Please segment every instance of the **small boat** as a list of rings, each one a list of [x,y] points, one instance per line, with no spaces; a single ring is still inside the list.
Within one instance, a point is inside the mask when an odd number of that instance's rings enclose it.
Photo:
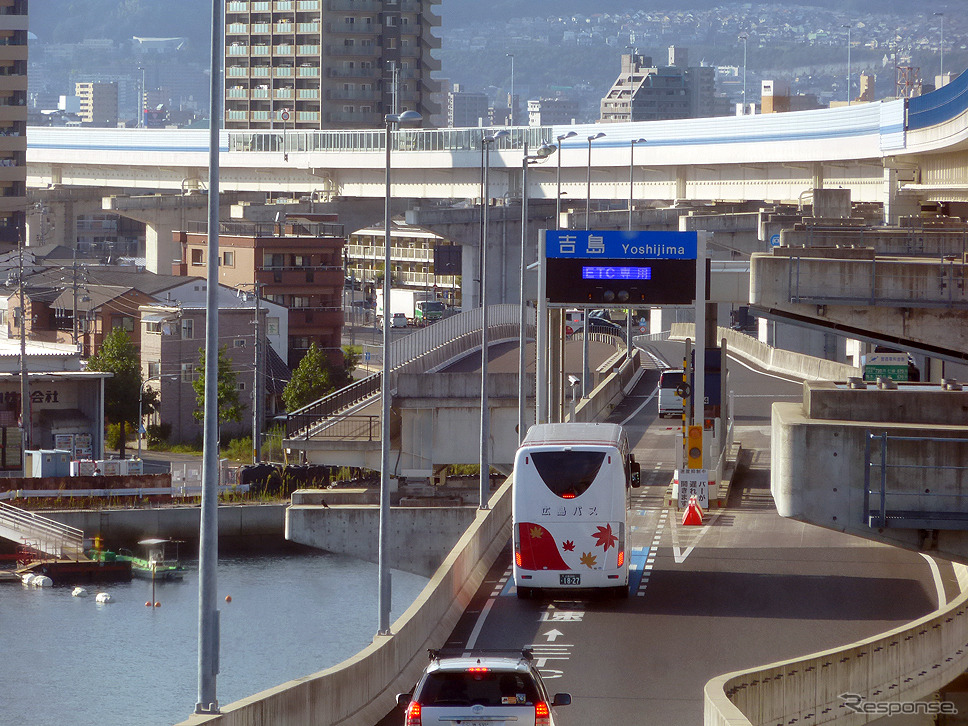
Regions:
[[[177,557],[177,546],[180,541],[158,538],[152,538],[139,541],[139,545],[145,549],[145,557],[139,557],[120,551],[117,558],[131,561],[132,576],[137,578],[160,581],[165,580],[181,580],[188,568],[179,563]]]

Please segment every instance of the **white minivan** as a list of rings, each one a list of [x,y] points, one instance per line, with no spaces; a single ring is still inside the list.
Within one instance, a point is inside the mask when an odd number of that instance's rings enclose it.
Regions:
[[[660,375],[658,390],[658,418],[675,415],[681,416],[683,412],[683,400],[677,393],[677,389],[683,385],[683,369],[666,369]]]

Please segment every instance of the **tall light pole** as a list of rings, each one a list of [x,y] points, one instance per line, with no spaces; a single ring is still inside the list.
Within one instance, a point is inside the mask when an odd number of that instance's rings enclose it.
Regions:
[[[557,189],[556,198],[556,211],[555,228],[560,228],[561,202],[561,158],[562,154],[560,153],[562,142],[567,139],[577,136],[577,131],[570,131],[565,134],[556,137],[558,151],[557,162],[556,185]]]
[[[490,148],[498,139],[508,136],[509,132],[505,130],[500,130],[492,134],[485,134],[482,138],[484,164],[482,172],[483,187],[482,194],[482,234],[481,271],[482,339],[481,415],[480,470],[480,510],[488,509],[489,481],[489,449],[490,427],[489,394],[487,381],[488,371],[488,351],[489,341],[488,318],[487,265],[489,190],[489,160]]]
[[[944,12],[935,12],[934,15],[940,17],[940,72],[940,85],[944,85],[945,81],[944,80]]]
[[[747,45],[749,37],[749,33],[743,32],[738,36],[743,42],[744,47],[743,64],[743,115],[746,115],[747,111]]]
[[[851,23],[847,23],[842,26],[847,29],[847,66],[846,85],[847,105],[851,106],[851,79],[852,75],[851,70],[851,33],[852,27]]]
[[[263,376],[263,341],[261,331],[261,308],[260,301],[262,284],[258,281],[251,283],[241,283],[247,286],[252,285],[255,305],[254,334],[254,376],[252,394],[252,440],[253,464],[261,462],[261,429],[263,417],[263,408],[264,398],[262,394]],[[238,293],[241,298],[246,294],[239,290]]]
[[[146,96],[145,93],[145,69],[143,66],[138,69],[141,71],[141,83],[139,103],[139,126],[144,129],[146,120],[145,111]]]
[[[590,390],[588,383],[590,377],[589,354],[589,331],[588,308],[583,306],[582,364],[583,370],[581,385],[582,397],[587,397]],[[588,148],[586,178],[586,198],[585,221],[585,230],[589,230],[589,219],[590,213],[592,142],[607,135],[603,132],[587,136]]]
[[[378,600],[379,620],[378,635],[390,635],[389,621],[391,601],[389,563],[390,448],[390,414],[391,404],[390,381],[390,336],[392,316],[391,303],[391,152],[392,141],[391,131],[394,126],[421,122],[422,117],[417,111],[407,110],[400,114],[386,114],[385,119],[385,186],[383,312],[383,354],[381,378],[381,457],[380,502],[378,545]]]
[[[629,204],[628,231],[632,232],[633,218],[634,180],[634,149],[636,144],[642,144],[646,143],[646,139],[641,138],[630,141],[630,189]],[[632,355],[632,307],[627,307],[626,334],[627,358],[630,359]]]
[[[506,53],[507,57],[510,58],[510,85],[509,108],[509,113],[510,121],[509,126],[514,127],[514,113],[515,109],[514,96],[514,55],[511,53]]]
[[[526,431],[526,391],[525,387],[526,357],[525,353],[526,343],[526,313],[525,286],[526,254],[528,215],[528,184],[527,177],[529,165],[545,159],[557,150],[556,146],[549,144],[543,144],[534,155],[529,155],[527,141],[525,141],[524,152],[522,163],[522,207],[520,264],[519,271],[520,281],[519,304],[520,308],[519,315],[518,408],[518,436],[519,444],[523,442]]]
[[[211,38],[208,206],[206,321],[202,488],[199,545],[199,571],[198,698],[194,709],[197,714],[219,713],[216,687],[219,668],[220,634],[217,601],[218,521],[218,350],[219,198],[220,183],[219,138],[224,89],[221,75],[225,2],[213,0]]]

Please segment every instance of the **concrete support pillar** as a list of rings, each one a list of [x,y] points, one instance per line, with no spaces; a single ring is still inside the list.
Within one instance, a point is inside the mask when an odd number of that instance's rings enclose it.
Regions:
[[[823,189],[824,187],[824,167],[823,162],[815,162],[813,166],[812,175],[812,184],[814,190]]]
[[[481,275],[480,252],[480,245],[463,244],[461,248],[462,271],[461,292],[461,311],[466,312],[481,307],[480,283]]]
[[[72,249],[77,242],[77,217],[101,213],[101,190],[66,189],[33,190],[28,198],[26,221],[26,242],[28,246],[39,246],[47,244],[59,244]]]
[[[675,168],[675,200],[677,203],[686,199],[686,190],[688,171],[688,166],[679,166]]]
[[[898,225],[900,218],[907,216],[914,216],[920,213],[920,204],[918,199],[912,195],[900,195],[900,182],[898,176],[899,169],[884,168],[884,195],[883,199],[884,217],[884,224],[892,226]]]
[[[182,255],[180,249],[173,240],[173,233],[175,229],[175,221],[170,214],[158,220],[145,222],[146,226],[145,245],[146,268],[151,272],[168,275],[172,274],[172,263]]]

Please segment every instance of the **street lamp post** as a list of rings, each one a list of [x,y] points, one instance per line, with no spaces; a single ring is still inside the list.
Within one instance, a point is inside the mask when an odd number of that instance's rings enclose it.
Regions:
[[[383,354],[381,378],[381,463],[378,559],[378,585],[379,635],[389,635],[390,598],[389,553],[390,452],[390,412],[391,404],[390,381],[390,335],[392,316],[390,291],[391,287],[391,129],[395,126],[420,122],[423,118],[417,111],[407,110],[400,114],[386,114],[385,119],[385,186],[383,312]]]
[[[562,142],[567,139],[577,136],[577,132],[570,131],[565,134],[556,137],[557,145],[559,152],[557,159],[556,185],[557,189],[556,198],[556,211],[555,228],[560,228],[561,202],[561,158],[562,154],[560,153]]]
[[[482,243],[480,276],[481,282],[482,328],[481,418],[480,475],[479,507],[483,510],[488,509],[489,479],[489,449],[490,427],[489,394],[487,381],[488,371],[488,352],[489,340],[488,317],[487,266],[487,250],[489,195],[489,160],[490,148],[498,139],[508,136],[509,132],[505,130],[500,130],[491,134],[487,134],[482,137],[483,156],[484,162],[482,173],[483,188],[482,193]]]
[[[630,187],[629,206],[628,231],[632,232],[633,218],[634,180],[634,149],[636,144],[642,144],[646,143],[646,139],[640,138],[631,141],[630,146]],[[632,310],[630,306],[627,310],[626,330],[627,358],[630,359],[632,355]]]
[[[583,306],[582,310],[583,316],[582,354],[583,372],[581,385],[582,397],[587,397],[590,390],[588,383],[590,377],[589,354],[589,331],[588,308]],[[585,221],[585,230],[589,229],[591,185],[591,158],[592,142],[607,135],[603,132],[587,136],[588,146],[586,177],[586,198]]]
[[[848,23],[843,26],[847,29],[847,66],[846,85],[847,105],[851,106],[851,79],[852,75],[851,70],[851,33],[852,27],[851,23]]]
[[[506,53],[507,57],[510,58],[510,85],[509,108],[509,117],[510,121],[509,126],[514,127],[514,113],[515,109],[514,96],[514,55],[511,53]]]
[[[262,284],[257,281],[252,283],[240,283],[246,286],[252,286],[255,306],[254,318],[254,374],[252,394],[252,440],[253,464],[261,462],[261,429],[263,418],[263,407],[264,399],[262,395],[263,375],[263,340],[261,332],[261,304],[260,306]],[[241,298],[245,293],[239,290],[238,294]]]
[[[564,335],[563,316],[560,310],[554,315],[543,315],[539,317],[537,342],[538,350],[536,366],[541,363],[543,370],[536,373],[538,389],[536,393],[536,423],[559,420],[561,379],[561,374],[564,346]],[[561,228],[561,202],[562,198],[561,183],[561,150],[563,141],[578,136],[577,132],[569,131],[556,137],[558,147],[556,178],[556,204],[555,229]],[[545,357],[544,353],[548,346],[548,328],[553,320],[555,322],[558,332],[554,354]],[[543,310],[540,300],[536,310]]]
[[[525,411],[526,393],[525,385],[526,359],[525,351],[526,345],[526,314],[525,285],[526,253],[528,214],[528,184],[527,177],[529,165],[541,161],[557,151],[557,147],[550,144],[543,144],[534,155],[528,155],[528,146],[526,140],[522,165],[522,200],[521,245],[519,274],[520,278],[519,310],[518,413],[518,436],[519,444],[523,442],[526,431]]]
[[[743,41],[744,48],[743,63],[743,115],[746,115],[747,111],[747,45],[749,37],[748,33],[744,32],[739,35],[739,39]]]
[[[940,85],[943,86],[945,82],[944,79],[944,12],[935,12],[934,15],[940,17]]]
[[[146,120],[145,111],[146,96],[145,95],[145,68],[140,66],[141,76],[141,83],[139,103],[139,115],[140,127],[144,129]]]

